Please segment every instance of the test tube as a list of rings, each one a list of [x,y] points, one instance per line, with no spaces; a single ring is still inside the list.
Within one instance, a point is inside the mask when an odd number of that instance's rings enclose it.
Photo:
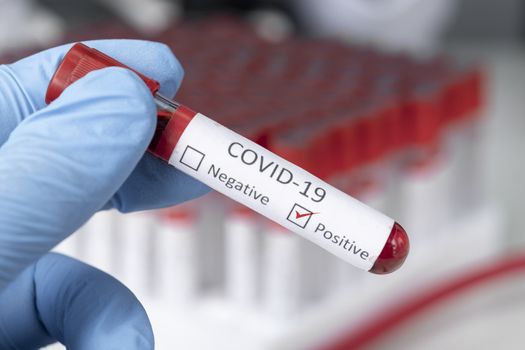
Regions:
[[[423,81],[411,87],[411,91],[405,107],[407,131],[405,134],[407,146],[403,162],[404,174],[400,184],[401,192],[400,197],[403,203],[402,220],[408,224],[417,235],[418,244],[437,238],[437,235],[431,233],[432,228],[446,226],[450,220],[451,195],[449,166],[446,155],[443,151],[441,140],[442,132],[442,118],[439,97],[437,86]]]
[[[118,248],[114,251],[120,251],[118,265],[118,276],[123,282],[127,286],[140,298],[146,298],[151,299],[154,294],[155,271],[154,266],[156,253],[156,237],[155,233],[158,228],[156,217],[150,213],[142,212],[120,215],[120,225],[118,233]]]
[[[225,285],[227,296],[233,303],[243,307],[254,307],[260,297],[261,283],[261,258],[262,246],[260,222],[257,215],[252,211],[235,203],[231,209],[225,221],[225,277],[226,281]]]
[[[199,284],[204,294],[216,294],[223,293],[225,285],[225,254],[224,245],[226,232],[225,231],[225,220],[227,212],[227,206],[222,196],[213,192],[197,202],[195,208],[198,212],[198,216],[195,222],[197,235],[196,239],[198,247],[198,259],[196,267],[199,275]]]
[[[453,210],[456,220],[466,214],[482,202],[482,191],[480,171],[481,158],[480,141],[482,141],[482,133],[479,109],[481,105],[482,76],[479,67],[454,67],[454,71],[443,78],[442,99],[443,110],[447,113],[446,118],[446,131],[445,146],[451,157],[451,165],[453,173],[453,192],[457,195],[453,205]]]
[[[281,225],[311,241],[344,260],[364,270],[380,274],[389,273],[401,266],[409,252],[408,238],[401,226],[392,219],[363,204],[296,166],[208,118],[168,99],[159,94],[159,83],[138,73],[151,90],[160,109],[157,132],[149,149],[153,154],[218,191],[277,222]],[[94,69],[112,66],[125,66],[100,52],[81,44],[76,44],[66,55],[51,82],[46,95],[46,102],[52,102],[70,84]],[[345,233],[352,234],[353,244],[343,244],[341,238]]]
[[[292,316],[299,310],[301,297],[300,285],[300,249],[301,245],[298,236],[279,225],[273,222],[265,220],[264,241],[263,266],[262,274],[263,278],[263,292],[262,299],[265,312],[277,319],[286,319]]]
[[[189,205],[184,205],[159,212],[160,220],[157,236],[157,251],[155,255],[155,264],[157,272],[155,280],[156,290],[155,295],[164,303],[179,308],[190,307],[199,295],[200,277],[198,259],[199,255],[198,248],[198,233],[196,222],[197,218],[196,207]]]
[[[294,293],[296,288],[300,289],[292,305],[287,305],[291,302],[280,302],[289,308],[285,313],[291,314],[299,308],[323,298],[328,292],[331,280],[329,264],[333,256],[325,251],[318,249],[312,242],[297,240],[290,232],[283,230],[275,237],[276,228],[271,228],[266,233],[267,239],[271,241],[273,246],[280,244],[284,248],[275,248],[283,253],[287,249],[291,259],[295,259],[290,269],[295,267],[296,271],[273,271],[274,274],[295,275],[285,288],[293,290],[287,293],[283,292],[279,293],[275,292],[274,299],[285,299],[290,298],[290,293]],[[299,129],[286,129],[274,135],[268,147],[277,154],[313,172],[322,173],[329,171],[328,161],[323,163],[320,168],[316,168],[319,163],[313,161],[313,157],[309,157],[309,152],[313,136],[325,130],[321,128],[316,128],[317,132],[310,132],[305,128]],[[268,278],[278,280],[287,278],[281,277]],[[273,259],[286,259],[283,257],[279,258],[274,255]],[[342,262],[348,268],[353,268],[346,263]],[[276,292],[278,287],[273,287]]]

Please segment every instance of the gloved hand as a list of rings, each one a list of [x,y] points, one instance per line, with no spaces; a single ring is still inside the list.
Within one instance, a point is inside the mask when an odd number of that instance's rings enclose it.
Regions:
[[[151,94],[142,81],[132,72],[117,67],[92,72],[69,87],[58,99],[46,107],[44,100],[47,86],[60,61],[71,45],[65,45],[32,56],[10,65],[0,67],[0,349],[33,349],[57,339],[67,344],[69,349],[148,349],[153,347],[153,338],[147,317],[139,303],[127,289],[111,277],[72,259],[54,254],[42,256],[83,224],[98,210],[112,208],[125,212],[169,206],[204,194],[208,188],[145,152],[156,125],[156,109]],[[183,73],[180,65],[166,46],[150,42],[123,40],[109,40],[86,43],[161,82],[161,94],[172,97],[180,84]]]

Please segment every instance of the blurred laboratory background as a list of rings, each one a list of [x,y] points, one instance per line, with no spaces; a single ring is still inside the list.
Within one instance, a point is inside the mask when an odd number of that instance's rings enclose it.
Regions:
[[[99,213],[55,249],[114,275],[140,298],[152,321],[158,349],[286,349],[524,349],[522,329],[525,324],[525,198],[525,117],[525,0],[129,0],[0,0],[0,63],[6,64],[35,52],[66,42],[106,38],[139,38],[164,42],[170,46],[185,68],[185,78],[176,100],[214,119],[301,166],[349,194],[397,219],[411,237],[411,252],[403,268],[388,276],[377,276],[359,270],[339,260],[314,245],[216,193],[173,208],[125,215],[112,211]],[[58,344],[48,349],[64,349]]]

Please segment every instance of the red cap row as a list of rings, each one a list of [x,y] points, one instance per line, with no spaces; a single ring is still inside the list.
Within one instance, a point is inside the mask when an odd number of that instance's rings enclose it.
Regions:
[[[413,148],[435,148],[450,125],[475,117],[483,101],[483,76],[480,67],[472,65],[460,65],[443,57],[421,60],[399,54],[383,53],[367,47],[346,45],[330,40],[295,38],[276,44],[266,42],[258,37],[248,24],[228,16],[198,20],[184,21],[174,25],[162,33],[145,39],[160,41],[169,45],[182,63],[186,71],[184,83],[176,98],[180,102],[211,117],[324,179],[328,179],[381,160],[393,153]],[[128,27],[112,23],[90,26],[88,30],[70,31],[65,41],[75,41],[97,38],[120,37],[142,37]]]

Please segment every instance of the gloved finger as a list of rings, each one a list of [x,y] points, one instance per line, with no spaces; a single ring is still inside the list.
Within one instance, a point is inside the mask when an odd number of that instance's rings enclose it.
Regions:
[[[9,65],[0,66],[0,145],[4,143],[9,135],[23,119],[45,107],[45,95],[50,81],[57,68],[67,51],[71,48],[72,44],[68,44],[41,52]],[[86,42],[86,44],[112,56],[123,63],[160,82],[161,86],[160,92],[167,97],[173,97],[183,79],[183,70],[180,64],[171,51],[166,45],[154,42],[135,40],[100,40]]]
[[[209,192],[210,188],[199,181],[185,174],[161,160],[148,153],[144,156],[130,176],[119,190],[105,206],[104,209],[115,208],[122,212],[128,212],[169,207],[203,195]]]
[[[57,254],[47,254],[36,263],[28,268],[0,294],[0,349],[36,349],[58,341],[73,350],[110,349],[142,350],[154,348],[154,337],[146,312],[134,295],[123,285],[115,279],[103,272],[71,258]]]
[[[152,137],[156,123],[156,109],[149,90],[136,74],[122,68],[108,68],[91,73],[68,88],[57,101],[27,118],[13,131],[9,139],[0,149],[0,288],[15,277],[21,270],[33,262],[78,228],[110,199],[128,177],[143,155]]]

